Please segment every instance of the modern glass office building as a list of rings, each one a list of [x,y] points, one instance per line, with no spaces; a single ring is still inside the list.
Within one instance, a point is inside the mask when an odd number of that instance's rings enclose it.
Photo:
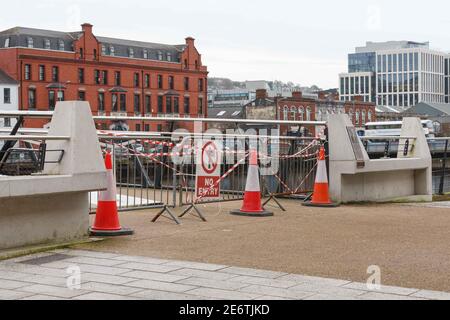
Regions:
[[[348,73],[340,74],[340,88],[341,100],[354,100],[358,96],[362,96],[366,100],[374,102],[380,106],[387,106],[401,109],[415,105],[420,102],[445,103],[449,98],[450,92],[449,81],[450,67],[449,56],[442,52],[431,50],[428,43],[422,43],[406,41],[393,41],[381,43],[368,42],[365,47],[356,48],[356,53],[349,55]],[[368,90],[365,82],[366,78],[370,78]],[[364,81],[361,85],[361,77],[364,77]]]

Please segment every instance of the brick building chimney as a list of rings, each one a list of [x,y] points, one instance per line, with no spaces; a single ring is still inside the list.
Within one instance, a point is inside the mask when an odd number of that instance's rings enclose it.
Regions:
[[[256,99],[266,99],[268,97],[267,90],[265,89],[257,89],[256,92]]]
[[[86,34],[92,34],[93,25],[88,23],[85,23],[81,25],[82,29],[82,31]]]

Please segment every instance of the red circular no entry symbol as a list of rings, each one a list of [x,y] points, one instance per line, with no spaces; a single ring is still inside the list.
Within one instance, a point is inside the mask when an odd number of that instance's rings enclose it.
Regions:
[[[218,151],[216,146],[214,142],[213,141],[209,141],[203,146],[202,151],[202,157],[201,159],[202,163],[202,167],[206,174],[212,174],[216,171],[218,164]]]

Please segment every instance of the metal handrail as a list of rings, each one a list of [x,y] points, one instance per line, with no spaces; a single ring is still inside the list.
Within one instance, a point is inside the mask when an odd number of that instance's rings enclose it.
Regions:
[[[363,136],[365,137],[360,137],[361,140],[394,140],[411,139],[417,139],[417,137],[407,136]]]
[[[38,135],[31,135],[11,136],[1,136],[0,134],[0,140],[11,141],[31,140],[68,140],[72,139],[68,136],[58,136]]]

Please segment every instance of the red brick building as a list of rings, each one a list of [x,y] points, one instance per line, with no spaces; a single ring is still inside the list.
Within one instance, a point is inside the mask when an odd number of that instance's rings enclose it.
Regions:
[[[0,68],[13,78],[19,82],[19,110],[52,110],[58,100],[84,100],[90,103],[94,115],[121,115],[195,117],[205,117],[207,112],[207,67],[202,65],[201,56],[195,47],[193,38],[188,37],[183,45],[169,45],[100,37],[93,34],[93,26],[89,24],[82,24],[82,31],[69,33],[18,27],[0,32]],[[170,130],[170,124],[145,121],[128,121],[129,130],[145,131]],[[41,126],[47,121],[41,120],[29,120],[27,126]],[[111,123],[102,122],[97,125],[105,130],[112,127]],[[190,124],[184,123],[177,126],[191,128]]]
[[[303,96],[301,92],[293,92],[292,97],[286,98],[276,98],[277,114],[277,119],[282,120],[315,121],[326,121],[329,114],[345,113],[349,115],[353,123],[357,128],[362,127],[365,123],[377,120],[376,119],[375,104],[368,102],[363,102],[360,98],[355,101],[344,101],[335,100],[333,95],[327,96],[321,92],[318,98]],[[317,134],[315,126],[303,126],[311,136]],[[285,133],[293,128],[284,125],[281,133]]]

